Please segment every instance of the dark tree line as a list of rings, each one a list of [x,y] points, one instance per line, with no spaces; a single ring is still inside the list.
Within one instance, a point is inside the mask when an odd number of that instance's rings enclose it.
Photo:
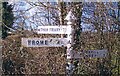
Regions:
[[[8,35],[8,30],[9,32],[11,27],[12,28],[14,17],[13,13],[12,9],[13,11],[13,6],[8,4],[8,2],[3,2],[2,5],[3,9],[2,14],[2,23],[3,21],[2,26],[2,38],[5,39]]]

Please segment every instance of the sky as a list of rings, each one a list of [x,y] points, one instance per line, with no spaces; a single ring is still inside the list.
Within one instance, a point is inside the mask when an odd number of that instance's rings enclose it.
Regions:
[[[14,12],[14,15],[19,17],[18,18],[18,19],[15,21],[19,23],[17,24],[14,24],[14,26],[19,26],[17,25],[24,19],[20,17],[20,11],[19,13],[18,10],[21,11],[19,10],[24,11],[32,7],[32,9],[29,9],[31,10],[24,12],[26,13],[22,14],[26,16],[26,18],[29,18],[25,20],[25,24],[24,24],[26,28],[27,29],[31,28],[31,27],[36,29],[38,27],[36,26],[45,25],[50,25],[50,24],[46,18],[43,16],[47,16],[48,15],[47,11],[42,8],[36,7],[34,7],[28,4],[28,3],[27,4],[25,0],[21,0],[17,2],[15,2],[15,7],[13,11],[17,11],[18,12]],[[92,17],[92,12],[90,12],[91,8],[93,12],[95,8],[94,9],[94,5],[92,9],[92,6],[91,6],[86,8],[84,7],[85,10],[82,15],[83,16],[90,18]],[[83,30],[89,30],[89,29],[93,27],[89,27],[90,24],[86,24],[82,23],[81,25],[83,26],[81,27],[85,29]],[[35,13],[37,12],[41,12],[42,10],[42,13],[37,14],[39,16],[34,16],[36,19],[38,23],[33,23],[34,21],[33,17],[30,17],[36,14]],[[14,4],[14,1],[16,0],[11,0],[10,3]],[[52,20],[50,21],[51,23],[52,26]],[[86,28],[90,28],[88,29]],[[117,10],[116,11],[117,13]]]
[[[18,23],[17,24],[15,23],[14,22],[14,26],[18,26],[18,24],[22,22],[24,19],[23,20],[24,16],[26,18],[24,22],[26,23],[24,25],[26,29],[28,29],[32,27],[32,28],[36,28],[36,26],[40,26],[41,23],[38,24],[37,22],[40,22],[38,21],[35,23],[33,23],[33,19],[34,20],[32,16],[33,16],[36,18],[36,20],[40,20],[44,25],[48,22],[45,20],[46,18],[42,16],[44,15],[48,12],[44,12],[40,14],[37,14],[38,16],[40,18],[37,18],[37,16],[34,16],[36,13],[36,12],[40,12],[45,10],[44,9],[36,7],[31,6],[30,4],[26,3],[26,1],[22,0],[20,1],[15,3],[14,7],[14,11],[13,9],[15,17],[17,17],[17,20],[14,21]]]
[[[33,1],[31,2],[35,1],[46,2],[50,1],[48,2],[56,2],[60,1],[69,2],[118,2],[120,0],[25,0],[28,1]],[[18,0],[8,0],[11,2],[16,2],[20,0]]]

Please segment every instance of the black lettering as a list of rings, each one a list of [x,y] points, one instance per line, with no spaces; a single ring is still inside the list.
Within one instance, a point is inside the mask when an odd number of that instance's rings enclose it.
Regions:
[[[60,44],[60,41],[57,41],[57,44]]]
[[[35,45],[35,40],[32,40],[32,45]]]
[[[104,57],[107,55],[103,54],[103,58]]]
[[[91,53],[91,51],[88,52]]]
[[[48,42],[49,41],[45,40],[45,45],[48,45]]]
[[[92,54],[91,56],[93,57],[95,55]]]
[[[31,45],[31,40],[28,40],[28,45]]]
[[[50,28],[51,31],[60,31],[60,28]]]
[[[44,44],[44,41],[40,41],[40,44]]]
[[[39,41],[36,41],[36,45],[39,45]]]
[[[46,28],[40,28],[39,32],[40,31],[48,31],[48,29]]]
[[[58,28],[57,31],[60,31],[60,28]]]
[[[63,31],[68,30],[65,28],[63,28]]]
[[[95,53],[95,58],[97,56]]]

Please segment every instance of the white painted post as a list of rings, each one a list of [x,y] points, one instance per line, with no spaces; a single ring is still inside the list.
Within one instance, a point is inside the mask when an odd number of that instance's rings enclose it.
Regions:
[[[69,21],[67,23],[68,26],[71,26],[71,30],[70,28],[71,33],[70,34],[69,33],[67,37],[69,41],[69,43],[67,45],[67,59],[72,59],[73,57],[73,51],[71,46],[72,46],[73,41],[74,37],[73,39],[74,31],[73,25],[74,26],[73,24],[76,18],[75,17],[72,12],[72,9],[67,15],[65,19],[65,20]]]
[[[69,42],[67,45],[67,52],[66,50],[67,54],[67,59],[73,59],[74,57],[74,53],[72,45],[74,42],[73,43],[74,40],[74,36],[73,38],[74,32],[74,27],[73,29],[74,25],[74,22],[76,18],[75,17],[72,12],[72,9],[67,15],[65,19],[65,20],[69,21],[67,23],[68,26],[71,26],[70,33],[71,34],[68,34],[67,38]],[[69,62],[68,60],[67,65],[69,66],[66,66],[67,74],[73,74],[75,67],[73,63],[73,61],[71,61]]]

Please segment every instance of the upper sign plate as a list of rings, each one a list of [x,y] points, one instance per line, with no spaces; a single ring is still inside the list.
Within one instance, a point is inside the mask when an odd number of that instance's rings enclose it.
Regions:
[[[70,25],[68,26],[39,26],[37,30],[36,28],[36,32],[39,34],[70,34],[71,32],[71,26]]]

